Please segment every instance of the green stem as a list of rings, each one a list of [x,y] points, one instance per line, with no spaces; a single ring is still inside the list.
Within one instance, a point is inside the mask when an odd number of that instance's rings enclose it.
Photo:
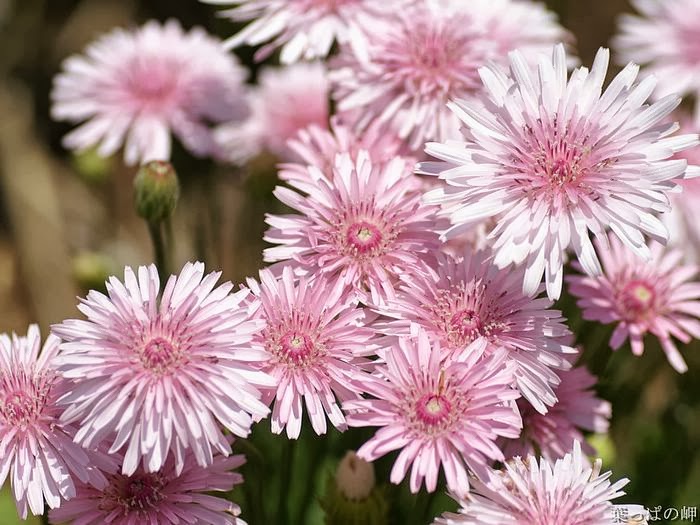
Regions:
[[[428,493],[424,500],[424,505],[422,514],[421,523],[430,523],[434,517],[431,512],[431,509],[437,495],[438,491],[436,489],[435,491]]]
[[[49,517],[49,511],[48,509],[41,515],[40,520],[42,525],[48,525],[50,524]]]
[[[295,523],[303,524],[306,523],[306,518],[312,503],[317,480],[318,472],[322,464],[330,444],[336,434],[332,430],[322,439],[310,439],[305,441],[310,450],[310,457],[315,459],[312,463],[308,477],[308,482],[306,483],[298,518]]]
[[[264,489],[262,483],[265,478],[264,473],[266,469],[264,454],[251,442],[253,435],[248,439],[239,439],[234,442],[234,452],[245,454],[247,463],[245,467],[247,471],[245,475],[246,478],[243,487],[247,503],[244,518],[249,523],[267,523],[263,498]],[[256,474],[249,476],[248,472]]]
[[[170,274],[170,270],[168,262],[168,255],[162,229],[162,223],[158,222],[149,222],[148,227],[154,251],[155,262],[158,269],[162,285],[165,282]]]
[[[282,456],[280,464],[281,469],[280,474],[280,488],[277,512],[277,525],[289,525],[289,493],[294,455],[294,446],[297,440],[288,439],[283,441],[282,450]]]

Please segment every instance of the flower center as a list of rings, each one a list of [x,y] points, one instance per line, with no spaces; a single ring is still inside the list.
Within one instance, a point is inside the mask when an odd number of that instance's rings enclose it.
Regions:
[[[102,510],[110,510],[121,509],[123,515],[125,516],[135,511],[146,511],[156,507],[164,499],[163,490],[167,481],[163,475],[158,472],[154,473],[137,473],[131,476],[116,475],[112,477],[110,484],[104,491],[100,506]]]
[[[439,394],[426,394],[417,401],[416,408],[416,414],[420,422],[429,426],[439,426],[448,420],[451,412],[451,403],[447,398]]]
[[[52,385],[57,375],[45,371],[38,373],[20,368],[16,368],[7,374],[0,373],[0,425],[4,424],[13,427],[23,427],[37,421],[46,412]]]
[[[415,18],[404,28],[400,35],[391,38],[376,60],[383,63],[401,82],[402,87],[423,95],[448,94],[475,88],[479,85],[477,67],[484,63],[483,51],[474,46],[474,36],[469,29],[474,23],[465,17],[436,19],[436,14],[424,13],[429,22]]]
[[[479,314],[473,310],[469,309],[464,309],[454,314],[450,322],[450,328],[462,335],[462,337],[473,340],[478,337],[482,324]]]
[[[678,44],[682,52],[680,56],[685,63],[692,67],[697,67],[700,63],[700,31],[695,23],[697,15],[687,18],[688,22],[682,25],[678,29]]]
[[[0,403],[0,413],[3,419],[12,426],[19,426],[33,420],[38,414],[39,408],[35,399],[31,394],[23,390],[16,390],[6,393],[3,397]]]
[[[366,254],[378,250],[382,244],[383,238],[381,231],[377,226],[367,221],[358,221],[349,226],[346,233],[346,240],[352,249],[361,254]]]
[[[126,76],[126,80],[130,97],[139,101],[143,109],[156,109],[169,102],[174,94],[178,92],[177,86],[178,82],[178,73],[182,68],[172,61],[165,61],[151,57],[138,57],[131,63],[130,68]]]
[[[142,348],[140,352],[140,359],[144,368],[157,374],[162,374],[170,372],[182,362],[184,356],[178,347],[171,341],[163,337],[158,336],[148,340]]]
[[[646,313],[653,308],[656,295],[653,287],[644,281],[640,280],[631,280],[622,290],[620,296],[621,305],[625,313],[632,314],[635,316],[642,315]]]
[[[293,361],[301,361],[308,357],[314,350],[314,344],[310,337],[295,331],[290,331],[281,338],[280,344],[282,352],[285,356]]]

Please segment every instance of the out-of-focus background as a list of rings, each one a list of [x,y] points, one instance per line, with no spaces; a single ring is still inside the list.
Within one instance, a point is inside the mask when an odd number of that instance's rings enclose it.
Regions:
[[[123,167],[119,156],[106,161],[88,153],[77,157],[64,151],[59,142],[70,126],[52,122],[49,116],[49,94],[52,79],[62,60],[114,26],[138,26],[146,20],[176,18],[187,28],[198,24],[220,37],[232,34],[236,27],[216,16],[214,7],[191,0],[0,0],[0,225],[0,331],[25,332],[28,324],[37,321],[45,333],[51,324],[77,314],[75,298],[91,288],[102,288],[105,275],[121,273],[123,266],[150,262],[152,255],[146,227],[132,209],[132,181],[135,169]],[[572,324],[586,348],[586,361],[601,378],[599,393],[614,404],[611,437],[595,443],[615,477],[631,478],[624,501],[655,507],[700,507],[700,347],[684,349],[690,372],[680,376],[669,366],[660,349],[649,340],[647,354],[641,359],[633,358],[626,347],[611,357],[604,337],[610,333],[572,318]],[[225,278],[236,282],[255,273],[261,265],[263,214],[278,207],[270,192],[276,183],[273,159],[259,158],[245,171],[196,160],[176,148],[173,161],[181,177],[182,197],[175,217],[176,263],[194,259],[205,260],[210,268],[222,268]],[[549,7],[559,13],[562,23],[574,33],[581,62],[589,65],[598,46],[606,46],[616,27],[616,16],[631,9],[625,0],[549,0]],[[0,498],[0,525],[16,524],[16,514],[6,486]],[[238,56],[253,69],[250,50],[242,50]]]

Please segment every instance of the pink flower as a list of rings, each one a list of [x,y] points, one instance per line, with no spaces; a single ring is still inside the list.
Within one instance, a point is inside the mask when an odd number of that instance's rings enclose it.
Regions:
[[[442,140],[459,137],[459,121],[446,106],[448,101],[473,96],[482,90],[477,69],[491,61],[503,62],[506,52],[517,47],[529,54],[547,50],[556,42],[568,39],[567,33],[556,23],[555,16],[541,4],[508,0],[469,0],[468,5],[462,0],[430,0],[421,2],[413,2],[411,6],[396,11],[391,18],[367,26],[367,47],[358,53],[356,47],[346,46],[341,51],[332,79],[337,87],[334,94],[340,112],[357,111],[357,125],[361,128],[376,120],[388,124],[414,150],[421,149],[427,140]]]
[[[243,118],[249,110],[243,101],[243,84],[246,74],[233,55],[227,54],[219,41],[198,28],[185,33],[177,22],[172,20],[162,25],[152,20],[137,30],[116,29],[102,37],[88,47],[84,56],[73,56],[64,61],[63,70],[54,80],[52,115],[54,119],[84,123],[65,137],[64,143],[67,148],[80,150],[99,145],[98,151],[101,156],[113,155],[124,143],[126,164],[158,160],[168,160],[171,152],[171,130],[189,151],[198,156],[216,155],[216,146],[208,122],[224,122]]]
[[[429,493],[436,489],[439,472],[442,466],[450,490],[462,492],[469,489],[468,468],[478,476],[487,474],[489,462],[505,460],[495,441],[499,436],[518,437],[521,427],[521,420],[511,401],[520,395],[510,387],[513,369],[506,360],[506,351],[496,351],[490,358],[479,360],[479,352],[473,352],[462,362],[454,362],[445,366],[441,363],[439,345],[431,343],[426,331],[419,330],[410,337],[399,339],[397,346],[386,351],[386,366],[378,365],[377,375],[363,381],[365,391],[374,398],[346,402],[343,407],[349,411],[348,424],[355,427],[370,426],[382,427],[356,452],[362,459],[373,461],[393,450],[401,450],[392,469],[390,480],[400,484],[411,467],[410,490],[416,494],[424,480]]]
[[[75,496],[75,480],[102,486],[106,482],[105,478],[91,466],[93,462],[90,453],[73,442],[76,428],[59,420],[61,413],[57,400],[67,391],[67,384],[56,371],[54,364],[60,340],[50,334],[39,354],[41,344],[39,330],[36,325],[30,325],[26,337],[0,335],[0,487],[9,475],[20,518],[27,519],[28,509],[35,515],[44,514],[44,499],[50,508],[57,508],[64,500]]]
[[[502,440],[501,445],[506,457],[537,455],[537,450],[543,458],[551,462],[563,457],[569,452],[575,442],[580,442],[586,454],[592,455],[596,452],[585,440],[581,430],[598,433],[607,433],[611,414],[611,406],[609,402],[597,398],[592,389],[597,379],[584,367],[579,367],[559,372],[561,381],[555,391],[558,401],[545,415],[538,413],[529,405],[518,400],[517,402],[523,421],[523,432],[517,440]]]
[[[78,307],[88,320],[67,320],[52,329],[66,341],[61,347],[60,363],[63,374],[77,383],[64,402],[70,405],[64,414],[64,420],[81,424],[74,441],[88,447],[111,443],[110,454],[126,448],[122,473],[132,475],[141,466],[148,472],[157,472],[172,453],[175,457],[175,466],[178,473],[184,468],[183,459],[187,450],[191,450],[198,464],[202,466],[210,465],[214,451],[229,455],[231,448],[219,425],[238,436],[247,437],[253,420],[266,416],[269,411],[260,400],[259,386],[272,386],[272,378],[254,368],[254,364],[266,358],[265,353],[250,347],[253,334],[262,329],[262,322],[250,319],[256,303],[243,303],[249,293],[246,289],[230,295],[233,284],[227,283],[215,287],[221,273],[204,274],[204,264],[188,262],[178,276],[170,276],[160,297],[158,272],[154,266],[125,269],[124,283],[112,276],[107,283],[108,296],[92,290]]]
[[[533,455],[524,461],[519,457],[507,463],[504,471],[491,471],[487,482],[476,481],[474,491],[464,497],[456,495],[461,507],[459,514],[447,513],[435,521],[434,525],[565,525],[600,525],[613,523],[612,500],[625,494],[621,490],[630,480],[622,479],[612,484],[609,480],[612,472],[600,473],[602,463],[598,459],[592,467],[586,457],[582,454],[580,444],[576,442],[571,453],[553,463],[542,458],[538,461]]]
[[[612,40],[617,53],[617,60],[622,66],[631,60],[643,64],[647,75],[654,75],[658,80],[657,98],[672,94],[690,95],[695,97],[695,122],[700,125],[700,105],[696,103],[700,94],[700,25],[696,22],[700,17],[700,4],[695,0],[631,0],[632,5],[641,16],[625,14],[620,19],[620,33]]]
[[[671,136],[675,125],[663,122],[681,100],[671,95],[650,106],[643,104],[655,84],[651,77],[635,85],[638,67],[630,64],[601,92],[608,64],[608,50],[600,49],[590,71],[579,67],[567,82],[566,58],[563,45],[554,48],[551,60],[542,59],[535,75],[519,51],[510,54],[510,77],[494,66],[480,71],[488,96],[483,103],[461,101],[450,106],[464,123],[465,142],[428,145],[428,152],[446,162],[421,164],[421,172],[440,176],[447,184],[429,194],[429,201],[442,204],[442,212],[454,225],[444,236],[450,238],[488,217],[499,220],[489,235],[495,254],[495,263],[503,269],[511,264],[526,266],[522,290],[530,296],[537,292],[544,273],[548,297],[559,298],[561,291],[564,259],[567,249],[572,246],[585,272],[593,276],[601,273],[600,263],[589,237],[590,231],[605,245],[608,227],[634,251],[647,259],[651,256],[643,234],[665,241],[669,234],[654,213],[668,211],[668,193],[676,187],[675,180],[685,177],[686,161],[669,159],[673,154],[697,144],[697,135]]]
[[[109,471],[107,486],[100,490],[83,484],[79,485],[76,497],[50,513],[51,522],[74,525],[110,524],[117,525],[156,524],[160,525],[179,524],[214,525],[245,525],[244,521],[238,518],[240,508],[223,497],[213,496],[209,492],[228,492],[236,485],[243,482],[242,475],[230,471],[246,462],[242,455],[227,457],[216,454],[209,466],[201,467],[190,453],[183,458],[183,468],[177,468],[174,459],[170,457],[158,471],[150,472],[141,468],[129,475]]]
[[[364,41],[362,29],[376,22],[376,18],[386,16],[407,0],[384,0],[380,2],[373,0],[201,0],[206,3],[219,5],[224,4],[236,4],[236,7],[223,11],[219,14],[237,22],[253,21],[226,42],[227,47],[234,48],[243,44],[255,46],[268,42],[254,56],[259,61],[266,59],[277,47],[282,47],[280,60],[284,64],[327,57],[335,41],[360,46]]]
[[[437,247],[437,235],[433,233],[433,207],[422,204],[420,194],[416,192],[416,177],[405,159],[399,157],[376,167],[366,151],[361,151],[354,160],[349,153],[337,155],[333,172],[323,172],[316,166],[304,168],[283,166],[279,176],[292,187],[277,187],[274,193],[279,200],[301,214],[280,216],[268,215],[266,221],[271,227],[264,236],[266,241],[279,245],[265,250],[264,257],[267,262],[288,261],[298,266],[300,270],[339,279],[353,288],[363,301],[371,301],[377,304],[394,295],[394,286],[400,273],[419,271],[421,258]]]
[[[355,382],[367,363],[358,356],[372,352],[371,340],[374,335],[373,331],[363,326],[364,312],[345,288],[342,282],[330,283],[322,276],[310,281],[303,277],[296,281],[291,268],[287,267],[277,280],[269,270],[260,270],[260,285],[253,279],[248,279],[248,285],[262,304],[257,316],[265,320],[265,329],[255,337],[254,343],[268,354],[260,366],[275,379],[275,389],[266,393],[266,399],[274,403],[271,422],[273,433],[280,433],[286,428],[287,437],[297,439],[301,429],[304,403],[314,431],[319,435],[327,431],[326,418],[341,431],[347,428],[344,416],[338,403],[359,397],[361,390]]]
[[[672,336],[687,344],[693,338],[700,338],[700,282],[695,281],[689,282],[698,272],[697,266],[682,264],[683,252],[675,249],[667,250],[656,242],[651,248],[651,261],[646,261],[624,246],[616,239],[611,237],[609,250],[598,246],[603,263],[604,274],[595,277],[571,275],[567,277],[570,293],[579,299],[577,303],[582,310],[584,319],[617,324],[610,340],[610,346],[616,351],[629,338],[633,354],[639,356],[644,351],[643,336],[649,332],[657,337],[671,365],[679,372],[685,372],[687,367],[672,338]]]
[[[529,298],[521,292],[523,272],[519,270],[499,270],[491,261],[487,253],[466,251],[463,258],[440,255],[434,269],[425,267],[423,272],[403,275],[397,299],[380,310],[384,315],[394,319],[376,327],[387,335],[408,336],[413,323],[420,325],[434,339],[440,342],[444,358],[461,355],[469,348],[487,349],[487,353],[501,347],[507,349],[508,359],[514,363],[514,381],[521,393],[540,412],[545,413],[557,400],[552,388],[559,383],[559,378],[553,369],[565,369],[571,367],[566,357],[577,352],[563,340],[570,335],[560,311],[551,309],[552,302],[546,298]]]
[[[245,122],[233,122],[221,125],[216,131],[215,136],[225,159],[238,164],[245,162],[265,150],[277,156],[284,161],[294,161],[299,160],[287,143],[301,130],[312,125],[324,129],[328,127],[329,115],[329,87],[325,67],[320,63],[303,63],[281,68],[265,68],[260,73],[258,86],[253,88],[249,95],[251,114]]]

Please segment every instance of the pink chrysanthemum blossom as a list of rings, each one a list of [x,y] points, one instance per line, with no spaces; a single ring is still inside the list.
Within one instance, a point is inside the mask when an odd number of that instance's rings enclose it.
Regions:
[[[644,352],[643,336],[649,332],[657,337],[671,365],[679,372],[686,372],[687,366],[671,337],[687,343],[693,338],[700,338],[700,281],[688,282],[699,273],[696,265],[682,265],[683,252],[676,249],[667,249],[655,242],[651,248],[652,259],[646,262],[611,236],[608,249],[598,246],[603,264],[604,274],[595,277],[576,275],[567,276],[570,293],[578,298],[577,304],[583,311],[583,319],[617,324],[610,340],[610,346],[616,351],[629,338],[633,354],[639,356]],[[574,265],[577,270],[581,270],[581,265]]]
[[[518,270],[499,270],[491,261],[486,252],[464,253],[464,257],[457,258],[440,255],[434,269],[425,267],[420,273],[402,275],[402,281],[395,301],[390,301],[381,313],[394,320],[376,325],[378,329],[387,335],[408,336],[413,323],[420,325],[434,339],[439,340],[444,358],[458,356],[469,348],[477,347],[488,352],[501,346],[508,350],[508,360],[514,362],[514,381],[520,391],[537,410],[543,413],[557,401],[553,389],[560,381],[554,369],[568,369],[570,365],[567,357],[576,353],[575,349],[567,345],[565,339],[570,335],[560,311],[551,308],[553,302],[544,297],[533,299],[523,294],[521,288],[523,273]]]
[[[386,365],[377,365],[376,374],[363,381],[365,391],[375,398],[346,402],[343,407],[348,411],[348,424],[355,427],[370,426],[383,427],[356,452],[362,459],[373,461],[393,450],[401,450],[392,469],[390,478],[393,483],[400,483],[411,467],[410,490],[416,494],[425,480],[426,489],[431,492],[436,489],[439,472],[442,467],[449,489],[461,492],[469,488],[468,469],[478,476],[486,475],[489,462],[505,460],[495,441],[499,437],[517,437],[521,429],[521,420],[512,402],[520,394],[511,387],[513,369],[507,361],[506,351],[496,351],[490,357],[480,360],[480,351],[471,352],[463,361],[442,365],[439,345],[431,342],[426,331],[418,329],[409,337],[399,339],[396,346],[386,351]]]
[[[353,288],[364,302],[382,303],[386,298],[394,296],[394,286],[400,273],[420,271],[421,259],[438,245],[437,233],[432,232],[434,208],[422,203],[421,195],[416,191],[416,178],[406,160],[399,157],[376,167],[366,151],[361,151],[354,160],[349,153],[338,154],[333,171],[325,173],[314,165],[303,169],[283,167],[278,176],[292,187],[277,187],[274,193],[277,198],[301,214],[280,216],[268,215],[266,221],[271,227],[264,236],[266,241],[280,245],[265,250],[264,257],[267,262],[290,261],[303,271],[325,275],[332,279],[337,278]]]
[[[363,29],[376,23],[377,17],[384,17],[410,0],[385,0],[381,2],[374,0],[201,0],[206,3],[219,5],[234,4],[237,6],[219,13],[237,22],[253,21],[226,42],[227,47],[234,48],[243,44],[253,46],[266,43],[254,56],[259,61],[266,59],[277,47],[282,47],[280,60],[284,65],[303,60],[310,60],[327,57],[335,41],[359,47],[364,45],[364,36]]]
[[[62,379],[56,370],[54,364],[60,341],[50,334],[39,354],[41,344],[39,330],[36,325],[30,325],[26,337],[0,335],[0,487],[9,476],[18,512],[22,519],[26,519],[29,511],[36,516],[44,513],[44,499],[50,508],[56,508],[65,500],[75,496],[77,480],[103,487],[106,479],[91,466],[94,462],[89,453],[73,442],[75,428],[60,421],[61,410],[57,401],[68,389],[67,382]]]
[[[421,164],[420,172],[439,176],[448,183],[429,194],[429,201],[442,204],[442,212],[454,225],[444,235],[451,238],[489,216],[499,220],[489,235],[496,253],[494,260],[499,267],[523,264],[526,268],[522,290],[529,296],[537,292],[544,273],[548,297],[557,299],[561,293],[564,258],[571,245],[584,269],[590,276],[602,273],[589,231],[605,244],[608,227],[641,257],[651,257],[643,234],[664,241],[669,233],[654,213],[668,211],[668,193],[676,187],[676,180],[692,174],[685,161],[669,157],[698,143],[696,135],[670,136],[676,125],[663,123],[681,99],[671,95],[650,106],[644,104],[655,83],[651,77],[635,85],[638,67],[630,63],[602,93],[610,53],[603,48],[598,52],[591,71],[579,67],[568,81],[564,46],[555,46],[551,60],[541,59],[536,75],[527,65],[521,52],[510,53],[510,77],[494,66],[480,70],[488,96],[482,103],[463,101],[450,105],[464,123],[465,142],[428,145],[428,153],[445,161]]]
[[[283,269],[282,276],[276,279],[269,270],[260,270],[260,284],[251,278],[247,284],[262,304],[257,316],[265,320],[265,329],[254,338],[254,344],[266,351],[267,357],[261,367],[275,379],[275,390],[267,391],[265,398],[274,404],[271,420],[273,433],[280,433],[286,428],[287,437],[297,439],[301,429],[304,403],[313,428],[318,435],[327,431],[326,417],[340,431],[347,429],[345,418],[338,403],[358,398],[361,390],[356,383],[362,374],[362,367],[369,363],[358,356],[372,352],[373,331],[363,326],[364,312],[346,289],[342,282],[330,283],[322,276],[310,281],[303,277],[296,281],[291,267]]]
[[[582,430],[597,433],[607,433],[612,410],[609,402],[597,398],[593,389],[597,379],[584,367],[578,367],[567,371],[558,372],[561,380],[555,391],[558,401],[545,415],[539,413],[521,400],[517,401],[523,422],[523,430],[518,440],[502,440],[501,445],[506,457],[538,455],[551,462],[563,457],[570,452],[575,442],[581,442],[584,452],[589,455],[594,455],[595,451],[584,439]]]
[[[325,65],[316,62],[297,64],[282,68],[264,68],[259,75],[259,85],[251,89],[249,95],[250,115],[244,123],[234,122],[219,126],[214,134],[224,159],[239,165],[264,151],[274,154],[283,161],[294,161],[298,160],[294,150],[288,146],[287,142],[296,136],[299,131],[313,125],[327,130],[329,118],[329,87]]]
[[[226,457],[216,454],[208,467],[201,467],[190,453],[183,458],[183,469],[176,468],[175,459],[169,458],[161,468],[151,473],[140,468],[130,476],[115,471],[107,473],[108,485],[101,490],[83,484],[78,487],[77,496],[50,513],[51,522],[74,525],[91,525],[98,524],[121,525],[154,524],[163,525],[189,524],[198,525],[246,525],[239,517],[241,508],[223,497],[213,496],[209,492],[227,492],[243,481],[242,475],[231,471],[246,462],[242,455]]]
[[[487,482],[476,481],[473,492],[465,496],[455,495],[461,505],[459,514],[447,513],[435,521],[434,525],[603,525],[613,524],[613,505],[610,501],[625,494],[620,490],[630,481],[625,478],[610,484],[611,472],[600,473],[602,462],[598,459],[592,467],[582,452],[579,442],[575,442],[572,452],[553,463],[542,458],[538,461],[533,455],[524,460],[517,458],[506,464],[504,471],[491,471]]]
[[[127,475],[133,474],[140,466],[151,473],[159,470],[171,454],[175,456],[177,471],[181,472],[186,451],[190,449],[201,466],[211,463],[214,451],[230,454],[230,446],[219,425],[238,436],[247,437],[253,420],[266,416],[269,411],[262,401],[258,387],[269,387],[274,384],[271,378],[257,369],[257,363],[266,358],[265,353],[250,347],[253,334],[262,329],[262,322],[250,319],[255,303],[244,303],[248,289],[231,294],[232,284],[227,282],[215,288],[220,272],[205,275],[203,263],[187,263],[178,276],[171,275],[160,297],[158,272],[154,266],[125,269],[124,283],[112,276],[107,283],[108,296],[92,290],[78,307],[88,320],[67,320],[52,329],[67,342],[61,345],[60,368],[65,376],[76,381],[75,389],[62,401],[70,405],[63,416],[66,421],[81,424],[74,441],[88,448],[109,441],[110,453],[126,448],[122,472]]]
[[[357,113],[357,126],[361,128],[376,120],[389,124],[413,150],[421,149],[426,141],[459,137],[459,121],[446,106],[448,101],[473,96],[482,90],[477,69],[490,61],[503,62],[507,51],[520,47],[527,55],[547,50],[555,43],[567,39],[567,34],[556,22],[555,15],[547,11],[543,4],[509,0],[471,0],[466,6],[463,0],[430,0],[422,2],[413,2],[411,6],[395,12],[393,17],[386,22],[373,24],[367,28],[367,51],[359,54],[350,45],[343,48],[331,75],[339,111]]]
[[[178,22],[170,20],[163,25],[152,21],[133,31],[115,29],[87,47],[85,55],[72,56],[64,62],[63,71],[54,78],[52,115],[54,119],[84,123],[64,138],[65,147],[80,150],[97,145],[100,156],[110,156],[125,144],[124,154],[127,164],[157,160],[168,160],[171,152],[171,132],[195,155],[206,156],[218,153],[209,124],[245,118],[249,109],[243,102],[243,84],[246,74],[233,55],[226,53],[218,40],[198,28],[185,33]]]
[[[623,65],[630,61],[643,64],[646,74],[655,76],[658,80],[657,96],[662,97],[670,94],[691,95],[695,97],[695,122],[700,125],[700,46],[700,26],[697,22],[700,17],[700,4],[695,0],[631,0],[632,5],[641,16],[626,14],[621,16],[619,26],[620,32],[613,40],[613,45],[617,53],[617,62]]]

